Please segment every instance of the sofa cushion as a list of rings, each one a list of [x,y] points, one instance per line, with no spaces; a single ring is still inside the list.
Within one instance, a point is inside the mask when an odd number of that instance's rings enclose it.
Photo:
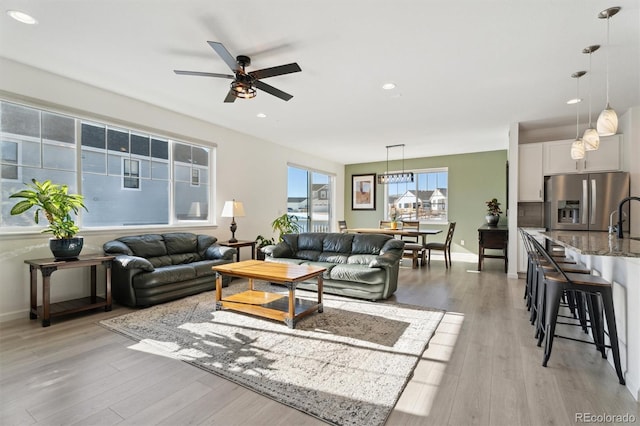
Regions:
[[[167,250],[162,235],[156,234],[147,234],[145,235],[120,237],[118,240],[126,244],[131,250],[133,255],[146,258],[156,257],[160,256],[167,255]]]
[[[353,254],[367,254],[378,255],[385,244],[388,240],[393,238],[392,236],[379,234],[355,234],[353,240],[351,252]]]
[[[170,256],[172,264],[176,265],[177,264],[185,264],[202,260],[201,256],[195,252],[187,252],[189,253],[174,254]]]
[[[196,269],[189,265],[173,265],[159,268],[158,268],[153,271],[138,274],[133,277],[133,287],[137,289],[140,288],[149,288],[164,285],[168,283],[172,283],[184,281],[196,278]]]
[[[326,270],[323,274],[323,278],[327,280],[331,278],[331,270],[337,265],[329,262],[309,261],[308,262],[304,262],[300,265],[309,266],[313,266],[325,268]],[[313,278],[312,281],[317,281],[316,278]]]
[[[163,255],[165,256],[151,257],[147,258],[152,265],[156,268],[168,266],[172,265],[173,263],[172,257],[168,255]]]
[[[339,264],[331,269],[328,279],[363,283],[375,285],[378,284],[384,284],[386,277],[386,271],[381,268],[370,268],[366,265],[354,264]]]
[[[218,260],[203,260],[201,261],[197,261],[190,264],[194,269],[197,277],[207,276],[216,274],[212,269],[212,267],[219,264],[224,261]]]
[[[335,234],[328,234],[324,237],[323,241],[322,252],[329,252],[347,254],[351,253],[354,236],[354,234]]]
[[[196,253],[198,250],[198,245],[197,236],[192,233],[167,233],[163,235],[167,252],[170,255],[188,253]],[[184,263],[183,261],[178,263]]]
[[[370,254],[355,254],[357,255],[353,255],[349,256],[347,263],[349,264],[366,265],[368,266],[377,259],[378,256]]]

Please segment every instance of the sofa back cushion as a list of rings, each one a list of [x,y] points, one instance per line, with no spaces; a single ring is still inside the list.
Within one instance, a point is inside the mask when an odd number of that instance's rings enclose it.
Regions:
[[[214,244],[218,240],[214,237],[203,235],[197,235],[192,233],[176,232],[177,233],[155,234],[150,234],[120,237],[115,241],[109,243],[109,247],[115,249],[126,254],[145,258],[155,267],[183,264],[199,261],[204,259],[204,253],[210,245]],[[123,244],[124,247],[115,247],[117,244]],[[125,246],[129,250],[125,250]]]
[[[167,252],[163,237],[159,234],[144,234],[146,235],[130,236],[121,237],[117,239],[128,246],[134,256],[149,258],[167,255]]]
[[[329,233],[324,236],[322,251],[319,256],[318,260],[322,262],[339,263],[346,264],[351,253],[352,245],[354,234],[333,233]]]
[[[375,234],[354,234],[332,233],[302,233],[283,235],[283,240],[290,249],[294,258],[310,261],[315,261],[346,264],[363,264],[367,265],[379,255],[386,242],[393,238],[392,236]]]
[[[323,248],[323,243],[326,233],[303,233],[299,234],[298,233],[297,244],[296,258],[312,261],[318,261]]]

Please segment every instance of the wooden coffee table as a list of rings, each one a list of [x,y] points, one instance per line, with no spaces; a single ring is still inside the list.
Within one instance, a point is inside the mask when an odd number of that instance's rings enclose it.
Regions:
[[[295,328],[295,323],[302,317],[312,313],[316,310],[320,313],[323,312],[322,298],[323,292],[323,279],[322,275],[326,268],[310,266],[252,260],[238,262],[211,267],[217,272],[216,283],[216,310],[224,308],[282,321],[290,328]],[[222,298],[222,275],[244,278],[248,278],[248,290]],[[295,298],[295,290],[298,283],[313,278],[317,278],[317,302]],[[254,290],[254,280],[259,280],[281,284],[287,287],[289,296],[285,295]]]

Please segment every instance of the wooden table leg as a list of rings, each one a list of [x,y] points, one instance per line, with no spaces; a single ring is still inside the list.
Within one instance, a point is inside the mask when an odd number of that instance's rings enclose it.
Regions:
[[[222,274],[218,272],[216,272],[216,284],[215,305],[215,309],[217,310],[222,309],[221,297],[222,293]]]
[[[479,245],[478,262],[477,270],[480,271],[482,270],[483,257],[484,249],[482,245]]]
[[[323,312],[323,277],[322,275],[318,275],[317,282],[318,302],[318,312],[321,313]]]
[[[30,272],[30,319],[37,319],[37,267],[31,265],[29,266]]]
[[[96,303],[97,295],[97,273],[96,269],[97,269],[96,265],[91,265],[90,269],[91,295],[91,302],[92,304]]]
[[[111,261],[103,263],[105,267],[105,298],[106,302],[105,311],[110,312],[112,309],[112,305],[111,282]]]
[[[285,322],[291,329],[295,328],[295,288],[293,283],[287,287],[289,287],[289,296],[288,317],[288,321],[285,320]]]
[[[52,267],[45,267],[41,269],[43,278],[42,287],[43,291],[42,300],[42,326],[46,327],[50,326],[50,278],[53,273],[58,268]]]

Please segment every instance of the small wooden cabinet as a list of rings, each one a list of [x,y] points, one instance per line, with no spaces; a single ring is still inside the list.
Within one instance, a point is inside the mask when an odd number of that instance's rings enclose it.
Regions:
[[[506,274],[508,270],[508,226],[491,226],[485,224],[478,229],[479,246],[478,261],[478,271],[481,271],[484,263],[484,258],[491,258],[504,259],[504,270]],[[485,254],[486,249],[502,250],[502,254]]]
[[[544,159],[543,164],[543,174],[547,175],[612,171],[618,171],[622,170],[622,160],[621,156],[622,148],[622,135],[615,135],[607,137],[602,137],[600,143],[599,149],[595,151],[587,151],[584,159],[580,160],[573,160],[571,157],[571,146],[574,140],[566,140],[545,142],[543,150]]]
[[[521,144],[518,149],[519,156],[518,169],[519,180],[518,178],[518,200],[524,202],[537,202],[544,201],[544,194],[543,187],[544,183],[543,168],[543,143]]]

